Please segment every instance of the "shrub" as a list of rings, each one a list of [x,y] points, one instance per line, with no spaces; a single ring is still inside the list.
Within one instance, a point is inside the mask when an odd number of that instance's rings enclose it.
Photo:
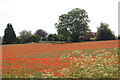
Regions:
[[[47,41],[48,40],[47,37],[43,37],[42,40],[43,41]]]

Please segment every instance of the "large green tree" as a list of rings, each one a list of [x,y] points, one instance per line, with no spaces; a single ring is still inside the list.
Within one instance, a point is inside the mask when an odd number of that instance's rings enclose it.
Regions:
[[[59,16],[59,20],[58,23],[55,24],[56,29],[57,27],[58,34],[62,34],[65,38],[67,40],[73,41],[77,41],[86,40],[84,39],[88,36],[87,35],[90,31],[88,24],[90,21],[88,18],[88,15],[86,11],[82,9],[76,8],[66,14],[61,14],[63,15]]]
[[[98,37],[97,39],[100,40],[111,40],[115,39],[115,35],[113,33],[109,28],[109,25],[105,23],[101,23],[99,28],[97,29]]]
[[[4,32],[4,37],[3,41],[7,44],[11,44],[16,42],[16,35],[11,23],[9,23],[8,22],[7,27]]]

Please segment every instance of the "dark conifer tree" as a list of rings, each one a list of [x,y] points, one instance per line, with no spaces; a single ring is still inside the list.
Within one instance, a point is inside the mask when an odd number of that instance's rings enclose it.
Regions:
[[[109,28],[109,25],[105,23],[101,23],[100,27],[99,27],[97,32],[98,34],[98,38],[96,39],[101,40],[114,40],[115,38],[115,36]]]
[[[4,38],[3,40],[6,44],[10,44],[15,43],[16,39],[16,35],[11,23],[9,23],[8,22],[7,27],[4,32]]]

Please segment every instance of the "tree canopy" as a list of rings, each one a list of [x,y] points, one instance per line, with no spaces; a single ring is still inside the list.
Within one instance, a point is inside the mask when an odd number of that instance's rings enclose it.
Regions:
[[[47,32],[41,29],[39,29],[34,33],[37,35],[42,36],[40,37],[45,37],[49,34]]]
[[[113,32],[109,29],[109,25],[105,23],[101,23],[99,28],[97,30],[98,36],[98,40],[111,40],[115,39],[115,36]]]
[[[90,30],[88,24],[90,21],[89,19],[88,21],[88,15],[86,11],[82,9],[76,8],[66,14],[61,14],[63,15],[59,16],[59,20],[58,23],[55,24],[55,26],[57,29],[58,34],[61,34],[65,36],[66,40],[68,40],[68,39],[72,41],[76,41],[85,40],[86,37],[88,32],[90,32]]]
[[[48,37],[49,42],[50,41],[54,41],[54,35],[53,34],[49,34]]]
[[[25,43],[30,42],[29,39],[30,38],[32,34],[31,35],[31,31],[23,30],[20,32],[19,31],[21,42],[21,43]]]

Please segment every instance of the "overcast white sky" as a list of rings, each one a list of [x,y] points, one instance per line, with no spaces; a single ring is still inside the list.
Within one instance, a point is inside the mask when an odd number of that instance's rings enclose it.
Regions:
[[[94,32],[97,31],[97,27],[99,27],[100,23],[100,22],[104,22],[110,25],[110,29],[115,32],[116,36],[118,33],[118,1],[120,0],[0,0],[0,36],[3,36],[4,34],[4,29],[6,28],[7,24],[8,23],[12,23],[14,29],[17,36],[19,36],[19,32],[25,29],[25,30],[29,30],[33,33],[38,29],[42,29],[49,33],[56,33],[56,30],[54,26],[55,23],[58,22],[58,19],[61,14],[65,14],[75,8],[85,9],[88,14],[90,21],[91,21],[89,25],[91,30]]]

